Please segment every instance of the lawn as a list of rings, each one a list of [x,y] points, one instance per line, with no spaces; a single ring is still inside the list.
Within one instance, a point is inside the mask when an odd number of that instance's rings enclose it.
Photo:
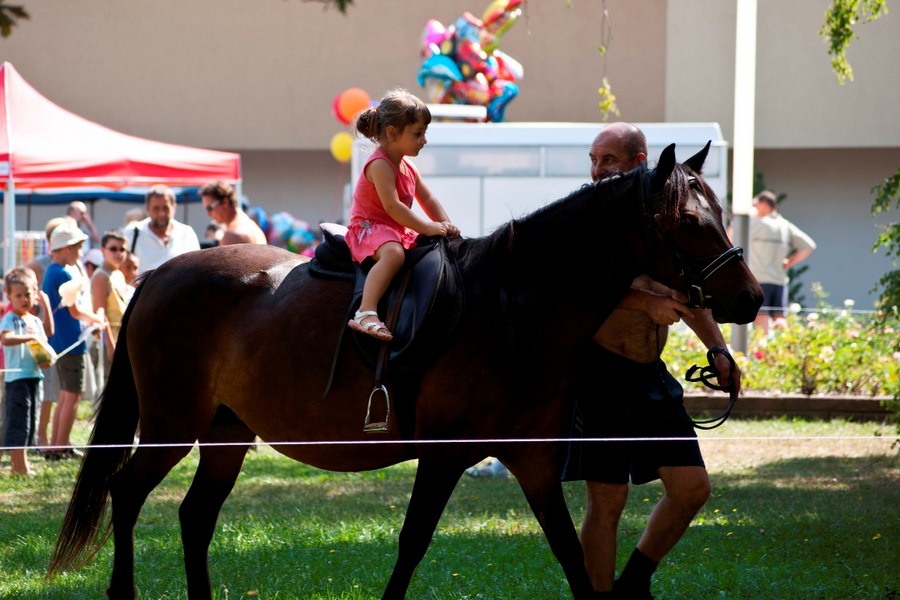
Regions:
[[[655,576],[654,593],[660,598],[900,598],[900,467],[894,426],[866,423],[733,419],[720,429],[700,434],[713,485],[713,496]],[[364,474],[328,473],[290,461],[264,445],[248,457],[239,483],[223,509],[211,550],[211,573],[215,599],[367,599],[379,597],[395,560],[396,542],[415,471],[415,462]],[[455,491],[427,555],[414,576],[409,597],[443,599],[542,599],[571,598],[565,581],[515,481],[463,478]],[[82,570],[69,572],[48,585],[44,573],[76,471],[75,462],[46,463],[34,461],[39,475],[28,480],[0,477],[0,573],[0,597],[33,600],[101,598],[111,570],[111,543]],[[152,494],[136,526],[138,598],[154,600],[186,598],[176,510],[196,464],[196,450]],[[655,484],[633,488],[620,530],[620,567],[632,549],[662,488]],[[583,485],[571,482],[564,486],[574,521],[579,523],[583,512]],[[0,465],[6,475],[8,455]]]

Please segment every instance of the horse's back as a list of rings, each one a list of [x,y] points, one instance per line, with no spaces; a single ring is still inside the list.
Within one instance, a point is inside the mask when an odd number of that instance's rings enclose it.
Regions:
[[[352,297],[352,283],[314,277],[305,262],[288,252],[266,246],[237,246],[204,250],[174,259],[150,274],[140,290],[127,325],[128,351],[140,396],[142,440],[166,441],[176,437],[201,437],[206,429],[189,430],[189,424],[211,423],[224,405],[265,441],[363,439],[362,424],[374,375],[372,368],[359,359],[352,344],[345,344],[337,355],[341,335],[346,335],[347,313]],[[409,458],[406,450],[388,445],[375,451],[364,447],[335,450],[327,446],[277,445],[279,450],[295,459],[326,468],[355,470],[379,467]],[[335,378],[326,397],[335,356],[340,358]]]

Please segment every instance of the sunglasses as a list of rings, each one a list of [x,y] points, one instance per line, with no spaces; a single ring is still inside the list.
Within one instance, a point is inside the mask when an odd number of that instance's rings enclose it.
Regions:
[[[205,206],[206,213],[210,213],[221,204],[221,200],[216,200]]]
[[[104,248],[112,252],[124,252],[126,251],[125,247],[111,246],[107,247]]]

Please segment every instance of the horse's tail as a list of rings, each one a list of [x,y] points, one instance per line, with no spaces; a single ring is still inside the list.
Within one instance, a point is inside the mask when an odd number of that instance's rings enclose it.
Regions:
[[[48,569],[47,578],[51,579],[65,569],[84,565],[100,550],[112,532],[112,523],[107,514],[111,483],[116,472],[122,468],[130,457],[139,417],[138,397],[127,345],[128,322],[143,285],[139,285],[124,315],[107,383],[101,395],[92,434],[81,465]]]

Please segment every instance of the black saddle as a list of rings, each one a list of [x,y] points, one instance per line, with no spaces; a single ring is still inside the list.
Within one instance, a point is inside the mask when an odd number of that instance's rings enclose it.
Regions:
[[[463,315],[465,299],[462,281],[454,255],[448,251],[448,241],[442,237],[419,236],[414,247],[406,251],[405,263],[380,301],[378,311],[383,318],[393,311],[397,312],[395,323],[388,323],[393,335],[388,359],[392,371],[399,369],[420,370],[433,360],[447,345]],[[347,316],[348,321],[359,307],[366,275],[374,263],[368,259],[361,265],[353,261],[344,238],[346,227],[324,222],[321,226],[324,241],[316,247],[314,258],[309,263],[310,274],[321,278],[354,281],[354,290]],[[365,334],[353,331],[345,327],[364,356],[375,365],[381,342]]]

